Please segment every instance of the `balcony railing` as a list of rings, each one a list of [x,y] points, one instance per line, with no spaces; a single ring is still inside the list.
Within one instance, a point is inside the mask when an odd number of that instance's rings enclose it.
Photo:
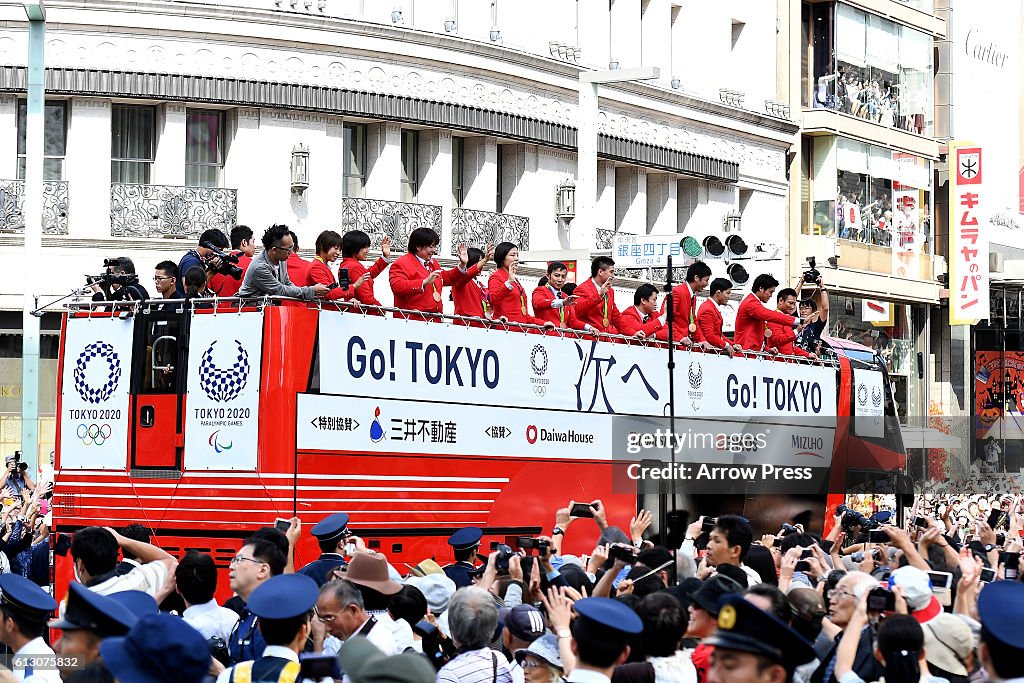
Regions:
[[[229,232],[237,221],[237,190],[221,188],[191,187],[161,185],[111,184],[111,236],[150,238],[157,237],[186,238],[197,237],[205,230],[213,228]]]
[[[68,234],[68,218],[69,200],[68,181],[43,181],[43,233],[50,235],[61,235]],[[24,207],[24,196],[25,182],[21,180],[0,180],[0,233],[23,233],[25,228]]]
[[[409,235],[414,230],[422,227],[431,228],[441,235],[442,227],[442,210],[440,206],[392,201],[344,197],[342,208],[342,221],[345,230],[359,229],[371,236],[371,248],[378,249],[384,236],[390,237],[393,249],[399,253],[406,252]]]
[[[529,218],[520,216],[468,209],[452,209],[452,255],[456,254],[458,245],[463,243],[476,246],[509,242],[517,245],[519,249],[524,251],[529,249]]]

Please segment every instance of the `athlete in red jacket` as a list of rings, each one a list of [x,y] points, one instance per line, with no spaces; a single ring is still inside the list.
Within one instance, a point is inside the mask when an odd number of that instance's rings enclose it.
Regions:
[[[572,310],[578,298],[566,294],[563,289],[565,286],[568,272],[565,264],[555,260],[549,264],[546,276],[542,278],[538,285],[533,291],[531,297],[535,317],[539,320],[553,324],[556,328],[569,329],[573,328],[574,315]]]
[[[488,283],[489,300],[495,317],[514,322],[535,325],[541,325],[552,328],[555,324],[537,319],[529,313],[527,292],[517,277],[518,263],[518,248],[511,242],[502,242],[495,247],[494,259],[497,269],[490,277]]]
[[[600,256],[593,259],[591,266],[592,277],[577,287],[574,292],[577,299],[574,310],[578,328],[588,332],[597,332],[609,334],[617,334],[620,321],[620,313],[614,303],[614,291],[611,285],[615,272],[614,261],[608,256]]]
[[[782,325],[769,321],[766,325],[772,334],[766,341],[767,347],[785,355],[795,356],[816,359],[816,355],[795,346],[795,342],[797,338],[797,332],[790,326]],[[792,315],[797,309],[797,294],[795,290],[790,288],[786,288],[777,293],[777,308],[780,313]]]
[[[318,283],[330,286],[337,283],[329,265],[338,258],[343,238],[335,231],[328,230],[322,232],[316,239],[316,255],[311,262],[306,274],[306,278],[301,284],[305,286],[311,286]],[[333,288],[324,296],[324,300],[349,300],[353,298],[356,289],[364,280],[353,283],[350,281],[347,287],[338,286]]]
[[[710,297],[703,302],[699,308],[697,315],[697,324],[706,342],[715,348],[722,349],[731,355],[736,352],[742,350],[739,344],[735,344],[725,337],[722,330],[724,321],[719,307],[727,303],[731,295],[732,282],[726,278],[717,278],[710,284]]]
[[[672,297],[674,315],[673,326],[674,341],[683,341],[687,339],[693,343],[699,343],[705,341],[700,328],[696,325],[697,309],[696,294],[702,291],[706,288],[711,277],[711,268],[702,261],[696,261],[688,267],[685,278],[685,282],[673,288]],[[661,329],[659,339],[667,340],[667,325]],[[665,308],[668,298],[667,296],[662,305],[661,315],[665,315]]]
[[[798,319],[794,317],[765,307],[764,303],[770,299],[779,283],[771,274],[761,274],[754,280],[751,293],[741,302],[736,317],[734,341],[745,350],[754,351],[761,351],[765,342],[765,323],[772,322],[792,328],[797,328]]]
[[[485,327],[484,321],[490,317],[490,308],[488,302],[488,292],[476,279],[486,262],[490,260],[494,250],[493,245],[488,245],[486,253],[477,248],[468,248],[468,264],[467,277],[461,281],[452,285],[451,292],[455,307],[455,315],[479,320],[456,320],[458,324],[476,327]]]
[[[359,284],[355,285],[355,299],[360,303],[367,306],[378,307],[384,305],[375,297],[374,280],[389,266],[391,257],[391,239],[386,236],[382,239],[381,246],[382,255],[368,270],[363,263],[367,258],[371,244],[370,236],[360,230],[350,230],[342,238],[341,250],[342,260],[338,269],[347,269],[349,280]],[[367,314],[384,315],[378,308],[366,309]]]
[[[434,258],[440,239],[437,233],[430,228],[417,228],[410,235],[408,245],[409,252],[395,261],[390,268],[390,280],[396,308],[439,314],[442,312],[442,288],[463,281],[467,276],[468,251],[465,244],[459,246],[460,266],[443,272]],[[407,316],[413,319],[436,321],[440,319],[432,316]],[[395,317],[405,317],[409,314],[396,313]]]
[[[662,329],[662,323],[657,313],[657,301],[658,293],[653,284],[645,283],[639,287],[634,294],[634,305],[621,312],[619,328],[619,333],[628,336],[635,336],[642,339],[655,336],[658,331]]]

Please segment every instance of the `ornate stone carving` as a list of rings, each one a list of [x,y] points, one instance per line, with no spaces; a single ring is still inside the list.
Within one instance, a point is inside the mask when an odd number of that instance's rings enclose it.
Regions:
[[[372,249],[378,249],[384,236],[390,236],[392,244],[392,249],[400,253],[407,251],[408,237],[412,231],[421,227],[431,228],[441,235],[441,206],[380,200],[345,197],[342,203],[342,222],[345,230],[358,229],[370,235]]]
[[[520,250],[529,250],[529,218],[507,214],[465,209],[452,209],[452,255],[457,254],[458,245],[464,243],[470,246],[482,247],[488,244],[497,244],[501,242],[510,242],[517,245]]]
[[[49,235],[68,235],[68,216],[69,204],[68,181],[43,181],[43,233]],[[0,232],[24,232],[25,225],[24,210],[24,192],[25,182],[21,180],[2,180],[0,184]]]
[[[157,185],[111,184],[111,235],[118,237],[195,237],[212,227],[228,233],[237,221],[237,191],[233,189]]]

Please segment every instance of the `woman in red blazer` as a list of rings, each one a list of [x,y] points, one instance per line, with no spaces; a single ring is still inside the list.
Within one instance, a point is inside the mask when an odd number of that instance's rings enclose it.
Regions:
[[[552,327],[552,323],[537,319],[529,313],[526,290],[516,277],[518,265],[518,248],[510,242],[502,242],[495,248],[494,259],[497,269],[490,277],[488,283],[488,291],[494,318],[506,318],[509,322],[514,322]]]
[[[362,263],[367,257],[371,243],[370,237],[364,232],[360,230],[350,230],[342,237],[341,246],[342,261],[339,267],[339,273],[342,268],[347,269],[349,279],[355,283],[355,300],[364,305],[378,307],[383,305],[376,299],[374,289],[374,279],[390,265],[391,254],[390,249],[391,242],[389,237],[385,236],[381,243],[382,256],[368,269]],[[376,315],[384,315],[379,309],[370,309],[365,312]]]
[[[305,280],[302,284],[306,286],[311,286],[318,283],[330,286],[337,283],[329,265],[337,259],[342,245],[342,237],[336,232],[328,230],[321,232],[316,241],[316,254],[307,271]],[[369,278],[368,273],[345,287],[337,286],[332,289],[322,298],[326,300],[339,301],[349,300],[353,298],[357,289]]]
[[[493,255],[494,249],[493,245],[488,245],[486,253],[474,247],[468,248],[468,264],[467,277],[460,282],[453,284],[451,288],[451,296],[455,306],[455,315],[471,319],[458,319],[455,323],[475,327],[486,327],[484,320],[488,319],[490,315],[487,290],[478,283],[476,278]]]

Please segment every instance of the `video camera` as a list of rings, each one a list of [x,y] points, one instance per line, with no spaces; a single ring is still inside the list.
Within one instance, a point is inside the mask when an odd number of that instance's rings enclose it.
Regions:
[[[240,280],[243,275],[243,270],[237,265],[239,261],[239,256],[234,254],[227,254],[221,251],[214,245],[210,242],[201,242],[199,246],[210,251],[212,255],[203,260],[204,267],[208,272],[212,272],[230,277],[236,280]],[[214,257],[220,259],[220,265],[216,266],[212,261]]]
[[[86,276],[86,286],[99,285],[108,289],[113,285],[118,285],[122,287],[138,284],[139,280],[138,275],[133,273],[120,273],[116,274],[110,273],[111,269],[119,269],[123,268],[123,264],[120,258],[105,258],[103,261],[103,266],[105,270],[103,274],[91,276]]]
[[[412,626],[413,632],[422,638],[422,652],[429,659],[435,670],[439,670],[452,659],[458,655],[457,650],[451,640],[442,636],[436,627],[424,620]]]
[[[499,574],[507,574],[509,571],[510,558],[515,554],[512,548],[506,544],[499,544],[496,548],[497,552],[496,561],[496,569]]]
[[[816,269],[816,257],[811,256],[806,258],[810,269],[803,272],[803,282],[809,284],[816,284],[818,280],[821,276],[820,272]]]
[[[867,532],[880,526],[880,522],[873,518],[869,518],[843,504],[836,508],[837,513],[842,513],[841,524],[843,531],[850,535],[855,527],[861,527],[861,532]]]

